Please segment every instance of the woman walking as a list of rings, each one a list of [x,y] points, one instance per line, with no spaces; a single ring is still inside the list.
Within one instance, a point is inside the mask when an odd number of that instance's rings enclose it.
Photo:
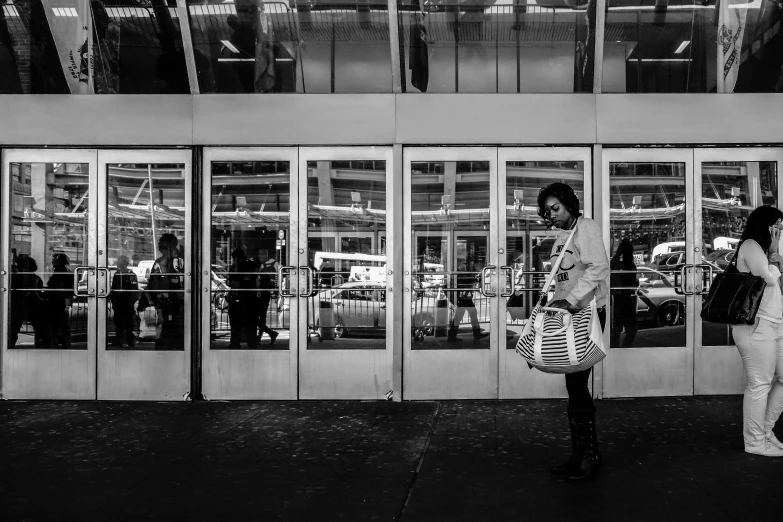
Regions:
[[[554,183],[541,190],[538,196],[538,212],[548,226],[554,226],[563,231],[556,240],[550,256],[550,261],[555,262],[566,242],[572,229],[576,229],[571,245],[567,250],[555,278],[556,283],[553,301],[546,306],[574,311],[587,307],[594,297],[602,328],[606,318],[605,306],[608,289],[607,279],[610,273],[610,265],[603,242],[601,230],[595,221],[581,217],[579,201],[572,188],[564,183]],[[568,461],[552,468],[552,474],[568,476],[572,480],[588,480],[604,465],[598,448],[595,421],[595,409],[588,385],[591,368],[579,372],[566,374],[565,378],[569,401],[568,406],[568,416],[571,433],[573,452]]]
[[[783,257],[778,253],[783,212],[773,207],[765,206],[755,209],[748,217],[737,252],[737,267],[739,271],[763,277],[767,284],[753,325],[736,325],[732,327],[732,333],[742,360],[747,379],[743,403],[743,434],[745,451],[752,454],[774,457],[783,456],[783,445],[771,431],[783,410],[783,296],[779,285],[780,267]]]

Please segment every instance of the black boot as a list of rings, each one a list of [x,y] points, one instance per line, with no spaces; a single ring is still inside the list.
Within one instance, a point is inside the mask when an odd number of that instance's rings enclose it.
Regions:
[[[556,465],[551,468],[551,473],[555,475],[569,475],[576,470],[581,460],[581,454],[576,424],[570,404],[567,411],[568,413],[568,420],[570,429],[572,445],[572,454],[568,460],[562,464]]]
[[[582,410],[574,410],[571,412],[575,420],[577,433],[581,452],[581,457],[575,470],[569,475],[569,479],[575,481],[582,481],[589,480],[603,465],[602,456],[598,450],[595,423],[595,406]]]

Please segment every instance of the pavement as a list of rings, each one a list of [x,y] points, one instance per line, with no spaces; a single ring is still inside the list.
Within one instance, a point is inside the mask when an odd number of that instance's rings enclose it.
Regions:
[[[0,410],[0,520],[114,520],[467,521],[747,521],[780,520],[783,515],[783,460],[750,455],[743,452],[741,429],[741,396],[597,400],[599,437],[606,466],[592,482],[572,483],[549,476],[549,466],[566,458],[570,447],[563,400],[403,402],[196,402],[162,403],[1,401]],[[783,421],[775,430],[783,438]]]

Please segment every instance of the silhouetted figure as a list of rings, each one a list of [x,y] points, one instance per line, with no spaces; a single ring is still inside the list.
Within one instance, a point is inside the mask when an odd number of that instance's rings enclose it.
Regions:
[[[270,345],[274,344],[279,333],[268,327],[266,321],[268,309],[271,301],[274,282],[275,266],[275,259],[269,259],[260,264],[258,280],[259,288],[258,297],[259,295],[258,310],[258,326],[260,330],[259,340],[265,332],[270,338]]]
[[[135,304],[138,299],[138,283],[136,274],[129,269],[129,258],[124,255],[120,255],[117,262],[117,269],[112,278],[110,300],[112,305],[115,328],[115,338],[113,346],[135,348],[135,338],[133,334],[135,323]]]
[[[610,277],[612,289],[611,293],[613,298],[612,313],[613,323],[611,329],[611,347],[620,347],[620,337],[623,327],[625,330],[625,336],[621,347],[632,347],[638,330],[637,309],[637,294],[638,280],[635,272],[637,268],[633,259],[634,248],[631,242],[627,239],[623,239],[611,261],[611,271],[621,270],[625,273],[612,273]]]
[[[55,253],[52,261],[53,269],[53,274],[47,282],[49,308],[50,312],[52,340],[56,348],[71,349],[70,315],[74,294],[74,274],[69,271],[69,257],[63,253]]]
[[[255,349],[258,343],[257,322],[258,305],[259,299],[255,290],[258,288],[258,278],[255,264],[247,258],[243,249],[236,249],[231,253],[232,261],[227,279],[229,289],[229,318],[231,334],[229,349],[240,349],[243,337],[250,349]]]
[[[27,257],[21,257],[17,262],[10,279],[11,292],[9,312],[9,348],[15,347],[18,339],[18,335],[25,321],[34,329],[34,346],[42,347],[44,335],[42,324],[42,316],[47,304],[40,291],[43,287],[43,282],[39,276],[35,274],[38,268],[34,259]]]
[[[161,330],[155,344],[155,350],[184,350],[184,260],[179,256],[178,243],[177,237],[170,233],[163,233],[159,239],[158,246],[160,255],[153,265],[145,292],[146,300],[145,305],[153,305],[156,309]],[[141,302],[138,309],[142,310]]]

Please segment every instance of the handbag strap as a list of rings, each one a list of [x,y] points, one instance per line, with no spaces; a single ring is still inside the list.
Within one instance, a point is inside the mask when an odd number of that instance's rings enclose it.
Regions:
[[[564,245],[546,280],[541,293],[542,297],[546,295],[562,262],[567,249],[570,245],[576,231],[577,227],[578,218],[577,218]]]

